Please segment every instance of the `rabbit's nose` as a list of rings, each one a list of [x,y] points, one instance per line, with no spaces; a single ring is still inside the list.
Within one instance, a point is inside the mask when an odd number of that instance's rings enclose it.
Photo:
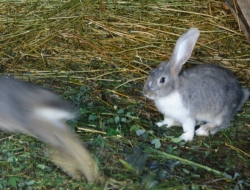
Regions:
[[[151,81],[146,85],[144,86],[149,90],[155,91],[155,87],[153,86],[152,85],[153,82]]]
[[[156,88],[152,86],[149,87],[150,91],[156,91]]]

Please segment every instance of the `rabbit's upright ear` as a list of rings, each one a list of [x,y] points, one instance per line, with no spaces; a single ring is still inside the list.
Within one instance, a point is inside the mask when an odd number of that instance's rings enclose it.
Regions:
[[[169,62],[170,72],[171,76],[178,76],[179,72],[180,73],[182,65],[188,60],[191,55],[192,52],[196,42],[200,34],[199,30],[196,28],[191,28],[181,36],[178,40],[175,46],[173,53]]]

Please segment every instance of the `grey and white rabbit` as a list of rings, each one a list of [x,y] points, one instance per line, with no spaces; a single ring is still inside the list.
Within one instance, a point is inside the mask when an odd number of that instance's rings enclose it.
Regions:
[[[66,124],[66,120],[73,118],[75,116],[73,107],[70,103],[61,99],[56,94],[32,84],[9,78],[4,77],[0,77],[0,128],[4,130],[4,131],[25,133],[33,136],[41,140],[49,143],[56,152],[52,155],[52,160],[74,177],[78,177],[80,173],[86,176],[87,180],[91,183],[97,181],[99,176],[99,171],[96,163],[89,153],[81,144],[77,137],[74,135]]]
[[[219,130],[227,128],[236,113],[247,100],[249,96],[248,90],[241,87],[238,81],[232,72],[225,68],[212,64],[203,64],[181,72],[182,65],[186,63],[190,56],[200,33],[197,28],[191,28],[179,38],[175,46],[173,53],[169,62],[162,62],[159,67],[151,71],[145,83],[143,90],[143,94],[148,98],[154,100],[155,105],[164,116],[164,121],[156,123],[157,127],[166,124],[168,128],[174,125],[181,125],[183,129],[183,134],[179,137],[185,141],[192,141],[195,133],[200,136],[208,136],[210,132],[213,136]],[[195,131],[195,127],[196,123],[206,123],[202,125]]]

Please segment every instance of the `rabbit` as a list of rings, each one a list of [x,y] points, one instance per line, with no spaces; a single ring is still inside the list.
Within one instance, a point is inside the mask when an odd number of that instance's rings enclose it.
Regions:
[[[30,83],[20,81],[12,78],[0,77],[0,128],[5,131],[19,133],[25,133],[35,137],[45,142],[48,142],[52,148],[57,151],[52,156],[52,160],[74,177],[79,177],[79,173],[85,175],[89,183],[98,182],[99,172],[98,166],[87,150],[82,146],[80,142],[65,123],[69,119],[75,117],[75,111],[72,105],[68,102],[59,98],[56,94]]]
[[[232,72],[229,70],[211,63],[209,64],[202,64],[186,70],[181,71],[182,65],[186,63],[190,56],[200,33],[197,28],[191,28],[178,39],[171,57],[168,62],[162,62],[159,67],[151,71],[143,87],[143,95],[154,101],[156,107],[164,116],[164,120],[155,124],[159,127],[166,124],[168,128],[172,126],[182,126],[183,130],[183,134],[179,138],[185,141],[192,141],[194,137],[194,133],[199,136],[208,136],[209,134],[213,135],[219,131],[228,127],[232,119],[236,113],[247,100],[249,96],[249,91],[241,87],[238,81]],[[196,124],[201,124],[201,126],[195,131]]]

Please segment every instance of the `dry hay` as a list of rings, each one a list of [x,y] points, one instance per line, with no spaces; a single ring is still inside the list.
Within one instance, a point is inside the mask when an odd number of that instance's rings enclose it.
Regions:
[[[196,1],[143,2],[123,1],[56,1],[26,1],[0,3],[1,41],[1,72],[22,76],[23,75],[49,77],[56,73],[58,77],[69,76],[73,79],[81,81],[83,76],[87,80],[103,80],[112,81],[113,77],[109,77],[109,73],[116,71],[121,78],[125,77],[129,80],[143,82],[150,68],[154,68],[159,61],[167,60],[172,52],[175,41],[184,31],[193,26],[197,27],[201,30],[201,35],[195,48],[195,55],[190,59],[190,63],[198,64],[204,62],[214,62],[221,63],[232,70],[239,71],[249,76],[249,45],[229,10],[224,9],[222,2]]]
[[[115,96],[120,96],[125,98],[129,104],[144,100],[141,94],[142,85],[150,70],[156,67],[160,61],[168,60],[171,55],[175,43],[179,36],[191,27],[197,27],[202,32],[193,53],[187,65],[200,64],[204,62],[215,62],[235,71],[242,84],[249,87],[250,69],[250,46],[231,13],[223,4],[223,0],[213,1],[206,0],[144,1],[112,1],[54,0],[33,0],[7,1],[0,2],[0,28],[1,34],[0,39],[1,43],[0,54],[0,73],[5,74],[10,74],[22,79],[39,83],[43,82],[43,86],[52,85],[44,82],[51,79],[64,84],[87,85],[93,89],[93,96],[112,108],[113,104],[102,99],[101,94],[107,91]],[[61,88],[54,84],[53,90],[57,91]],[[153,110],[153,105],[142,105]],[[128,88],[126,84],[131,84],[133,89]]]

